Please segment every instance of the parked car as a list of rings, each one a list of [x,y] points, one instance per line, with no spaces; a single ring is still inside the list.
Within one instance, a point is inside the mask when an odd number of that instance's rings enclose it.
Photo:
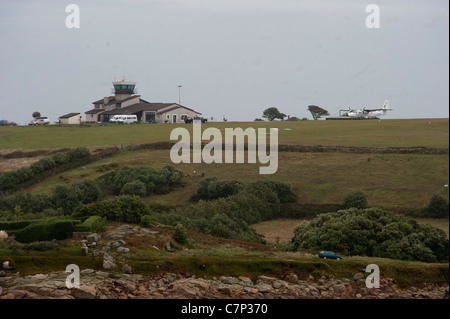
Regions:
[[[184,119],[185,123],[193,123],[195,121],[201,121],[201,123],[203,123],[207,122],[207,118],[199,117],[197,116],[193,118],[189,117],[187,117]]]
[[[121,124],[133,124],[138,122],[137,120],[137,116],[135,115],[114,115],[112,119],[109,120],[110,123]]]
[[[28,123],[28,125],[47,125],[51,123],[48,117],[38,117]]]
[[[335,252],[327,251],[321,251],[318,256],[321,258],[326,259],[332,259],[341,260],[342,258],[341,256],[334,253]]]

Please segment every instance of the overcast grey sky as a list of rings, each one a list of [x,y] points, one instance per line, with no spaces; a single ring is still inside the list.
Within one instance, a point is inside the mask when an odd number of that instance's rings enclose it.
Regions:
[[[246,121],[261,117],[263,110],[272,106],[291,116],[312,118],[306,107],[311,104],[319,105],[337,116],[339,108],[381,107],[385,99],[389,99],[394,110],[384,118],[421,118],[448,117],[449,93],[449,2],[445,0],[366,1],[356,0],[329,1],[265,0],[188,0],[18,1],[0,0],[1,49],[0,54],[0,118],[23,124],[31,120],[31,113],[37,110],[55,122],[61,115],[71,112],[84,112],[92,108],[92,102],[111,94],[112,81],[125,77],[136,81],[139,94],[149,102],[178,102],[178,85],[182,85],[181,103],[206,115],[221,119],[224,114],[229,120]],[[379,5],[381,12],[381,29],[366,29],[366,6],[371,3]],[[67,14],[64,9],[72,2],[80,6],[81,29],[68,29],[65,25]]]

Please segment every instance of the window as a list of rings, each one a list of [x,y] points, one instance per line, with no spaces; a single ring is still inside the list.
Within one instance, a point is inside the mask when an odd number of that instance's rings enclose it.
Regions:
[[[116,106],[117,108],[121,108],[121,103],[117,103]]]
[[[187,114],[181,114],[181,115],[180,119],[182,120],[186,120],[184,119],[187,118]]]
[[[167,119],[170,119],[170,114],[167,114]]]

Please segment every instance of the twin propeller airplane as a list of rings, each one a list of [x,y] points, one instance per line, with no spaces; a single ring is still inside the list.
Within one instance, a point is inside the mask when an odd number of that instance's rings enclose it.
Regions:
[[[387,111],[393,110],[389,108],[389,100],[386,100],[384,103],[382,108],[374,109],[365,109],[367,108],[359,109],[352,109],[340,110],[341,116],[346,116],[354,118],[376,118],[387,114]]]

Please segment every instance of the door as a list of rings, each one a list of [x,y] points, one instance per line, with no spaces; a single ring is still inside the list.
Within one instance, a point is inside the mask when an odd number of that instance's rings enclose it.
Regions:
[[[177,123],[177,116],[175,113],[173,116],[173,123]]]

